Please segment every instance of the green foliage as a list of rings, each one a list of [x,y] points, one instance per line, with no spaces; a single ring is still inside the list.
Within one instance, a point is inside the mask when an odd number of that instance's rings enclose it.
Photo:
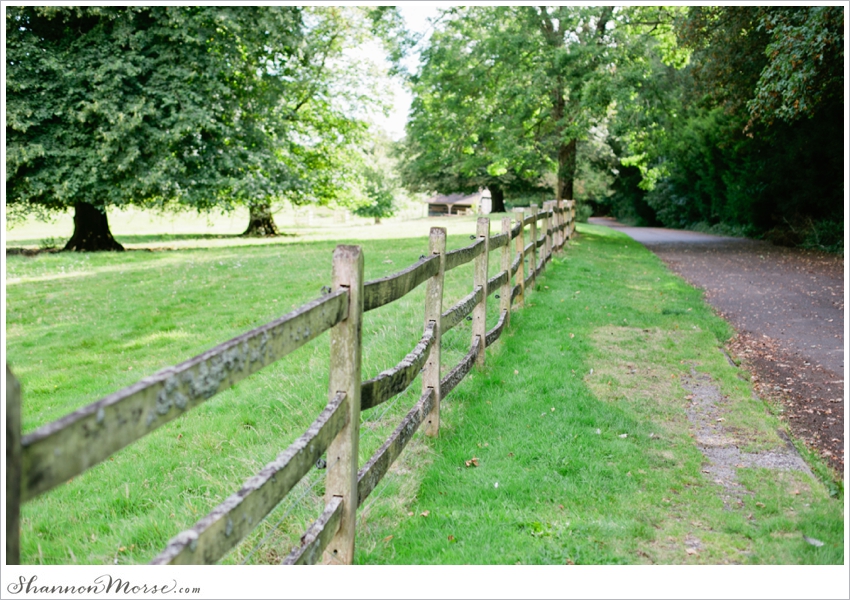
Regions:
[[[228,209],[236,204],[266,204],[283,197],[295,202],[331,202],[347,189],[351,175],[346,170],[345,152],[365,131],[362,118],[370,107],[384,107],[371,60],[349,58],[369,38],[368,15],[357,7],[205,7],[11,7],[7,13],[7,192],[10,211],[28,213],[35,207],[60,211],[81,201],[103,207],[126,205]]]
[[[400,183],[396,174],[396,162],[392,156],[392,143],[385,135],[376,135],[364,152],[361,175],[362,179],[361,187],[364,200],[353,212],[358,216],[371,217],[378,219],[392,216],[399,210]]]
[[[572,199],[576,169],[576,142],[586,137],[590,128],[604,117],[612,99],[614,63],[621,59],[622,33],[612,7],[475,7],[448,9],[424,54],[421,72],[413,79],[414,101],[407,136],[405,182],[414,189],[435,189],[442,192],[469,191],[485,186],[503,188],[508,196],[552,189],[547,175],[555,171],[557,194]]]
[[[806,7],[780,7],[764,8],[760,16],[759,28],[770,35],[770,42],[765,49],[768,62],[762,72],[753,97],[748,103],[748,108],[755,119],[763,119],[769,124],[778,119],[793,121],[803,116],[812,117],[822,104],[834,102],[843,104],[844,79],[844,11],[842,6],[810,6]]]
[[[841,62],[839,17],[836,12],[812,7],[691,7],[676,17],[675,28],[679,42],[693,53],[691,63],[676,69],[663,59],[665,45],[660,41],[644,45],[644,60],[631,63],[628,95],[622,94],[610,126],[609,142],[620,164],[608,206],[618,217],[638,223],[744,232],[783,243],[802,244],[815,229],[800,223],[841,223],[843,210],[842,164],[843,146],[841,131],[833,125],[842,120],[843,94],[835,66]],[[808,91],[792,96],[804,77]]]

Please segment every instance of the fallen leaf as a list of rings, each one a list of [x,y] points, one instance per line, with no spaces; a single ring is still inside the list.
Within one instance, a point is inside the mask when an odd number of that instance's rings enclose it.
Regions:
[[[575,564],[571,559],[567,558],[565,564],[568,565],[575,565]]]
[[[761,502],[756,502],[756,506],[762,508],[766,507],[765,506],[765,504]]]
[[[698,551],[696,549],[692,548],[687,548],[686,551],[686,553],[690,555],[694,555],[698,554]]]
[[[552,407],[551,410],[551,412],[554,412],[555,411],[555,407]]]
[[[386,537],[381,540],[385,543],[389,542],[394,536],[392,535],[390,535]]]
[[[479,465],[478,459],[477,457],[473,457],[472,459],[465,461],[466,468],[467,467],[478,467]]]
[[[621,434],[617,437],[623,438],[627,438],[628,434],[624,433],[625,434]]]
[[[421,512],[420,516],[424,517],[428,517],[430,513],[430,511],[428,510]]]
[[[455,541],[455,537],[452,535],[448,535],[448,541],[453,542]]]
[[[575,337],[576,336],[572,333],[570,333],[570,337],[571,339]]]
[[[408,512],[408,516],[413,516],[414,514],[414,512],[410,511],[412,512]]]
[[[803,539],[808,543],[811,545],[818,547],[821,547],[825,544],[822,541],[803,535]]]
[[[515,375],[518,375],[519,373],[519,371],[515,369],[514,372]]]

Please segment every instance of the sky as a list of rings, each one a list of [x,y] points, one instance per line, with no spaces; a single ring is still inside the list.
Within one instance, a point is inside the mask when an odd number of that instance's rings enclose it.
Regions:
[[[388,118],[379,123],[387,132],[393,140],[397,140],[404,136],[404,128],[413,96],[403,86],[401,82],[395,81],[391,87],[395,96],[394,106]],[[427,2],[403,2],[398,5],[400,11],[406,22],[408,29],[416,33],[423,33],[430,36],[430,25],[427,19],[436,17],[440,6],[449,6],[455,3]],[[410,59],[407,66],[411,71],[415,71],[418,61],[418,53]]]

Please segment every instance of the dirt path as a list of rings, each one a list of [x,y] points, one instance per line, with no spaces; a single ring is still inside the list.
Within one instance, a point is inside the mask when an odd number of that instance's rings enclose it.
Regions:
[[[757,391],[761,396],[781,400],[785,408],[783,416],[796,436],[826,459],[842,475],[844,468],[844,257],[774,246],[769,243],[668,229],[626,227],[609,218],[593,218],[589,222],[618,229],[646,246],[689,283],[705,290],[706,299],[738,332],[729,349],[743,360],[753,373]]]

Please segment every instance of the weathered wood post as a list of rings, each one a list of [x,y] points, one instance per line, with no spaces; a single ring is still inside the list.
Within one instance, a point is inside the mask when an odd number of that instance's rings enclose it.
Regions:
[[[440,265],[438,273],[428,280],[426,291],[425,324],[434,323],[434,340],[422,373],[422,387],[424,393],[429,388],[434,389],[433,408],[428,417],[425,426],[425,435],[433,437],[439,434],[441,393],[440,389],[441,343],[441,320],[447,232],[445,228],[435,227],[430,229],[429,250],[432,255],[440,254]]]
[[[575,200],[570,200],[570,239],[574,236],[575,229],[576,209],[576,205]]]
[[[564,232],[561,228],[564,222],[563,205],[563,199],[557,199],[555,206],[556,215],[555,222],[556,231],[555,234],[555,247],[559,252],[562,250],[564,237]]]
[[[348,422],[332,442],[327,452],[326,503],[339,496],[343,501],[343,509],[338,531],[325,550],[324,564],[353,564],[357,500],[357,482],[359,451],[360,406],[364,258],[360,247],[340,245],[335,248],[333,259],[333,290],[347,289],[349,302],[348,317],[331,329],[329,397],[334,398],[339,391],[346,393],[349,415]]]
[[[6,565],[20,565],[20,511],[22,464],[21,429],[21,391],[20,384],[6,364],[6,383],[5,387],[6,399]]]
[[[487,285],[488,281],[489,249],[489,238],[490,222],[488,218],[477,218],[477,234],[479,242],[483,240],[484,251],[474,258],[474,287],[481,287],[483,291],[482,300],[473,308],[472,344],[475,342],[476,336],[480,338],[479,352],[476,361],[477,366],[483,366],[485,362],[486,330],[486,306],[488,295]]]
[[[519,254],[519,262],[516,277],[520,287],[517,306],[522,307],[524,303],[525,293],[525,270],[524,265],[525,261],[524,248],[525,250],[524,233],[524,221],[525,215],[524,208],[514,208],[514,212],[517,213],[517,218],[520,223],[519,233],[516,239],[516,249]]]
[[[544,203],[544,214],[543,223],[544,231],[543,233],[545,241],[543,247],[544,250],[543,255],[543,266],[551,259],[552,247],[551,229],[552,225],[552,201],[548,201]]]
[[[538,239],[537,230],[537,224],[538,208],[536,204],[531,204],[530,209],[531,215],[533,218],[530,225],[530,234],[532,245],[531,249],[530,274],[532,277],[531,282],[532,288],[536,280],[537,270],[537,243]]]
[[[506,244],[502,247],[501,268],[506,274],[505,280],[501,287],[500,294],[500,313],[505,313],[504,329],[509,326],[512,288],[511,281],[511,246],[510,242],[511,226],[511,219],[508,215],[502,218],[501,233],[508,237]]]

